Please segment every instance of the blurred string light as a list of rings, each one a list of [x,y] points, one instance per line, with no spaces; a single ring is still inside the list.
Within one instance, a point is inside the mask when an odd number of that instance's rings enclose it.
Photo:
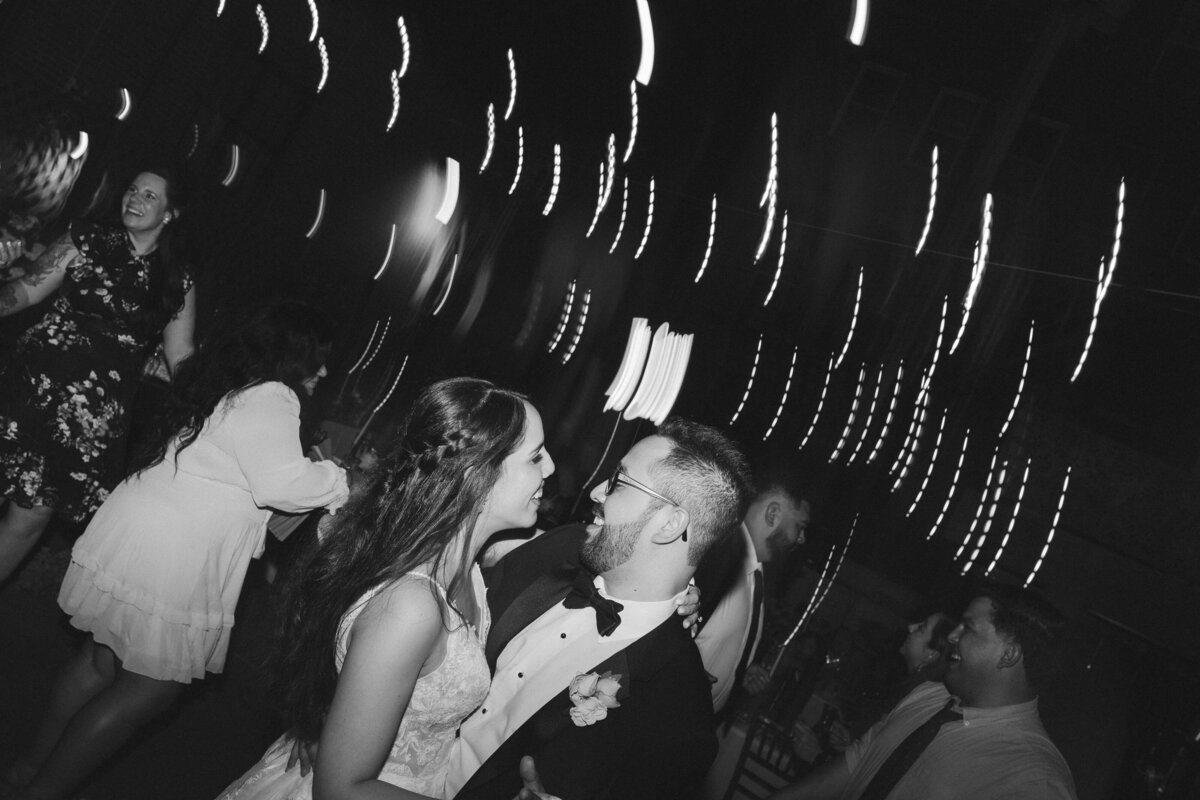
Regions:
[[[402,47],[402,59],[398,74],[400,78],[404,77],[407,71],[410,61],[411,54],[410,41],[406,25],[403,16],[397,18],[397,25]]]
[[[510,48],[507,53],[510,81],[510,92],[509,101],[504,116],[505,121],[509,119],[514,109],[517,95],[517,74],[513,50]]]
[[[774,294],[780,279],[784,262],[787,242],[788,218],[786,210],[783,216],[781,227],[781,235],[778,259],[775,273],[771,285],[763,303],[764,308],[768,305]]]
[[[924,228],[916,248],[915,255],[919,256],[925,244],[932,225],[935,210],[938,185],[938,147],[934,146],[931,157],[931,176],[929,205]]]
[[[90,141],[90,137],[86,131],[80,131],[78,140],[75,146],[69,153],[69,158],[73,160],[77,160],[83,157],[88,151]]]
[[[518,125],[518,138],[517,161],[513,180],[508,191],[509,196],[514,193],[518,185],[523,170],[524,154],[524,145],[523,128]]]
[[[216,14],[218,18],[222,16],[225,6],[225,0],[218,0],[218,4]]]
[[[192,128],[192,137],[188,152],[184,160],[190,160],[194,155],[198,147],[200,135],[199,127],[198,123],[193,123]]]
[[[308,4],[312,21],[312,25],[308,41],[311,42],[315,41],[319,30],[319,14],[317,5],[315,0],[308,0]]]
[[[992,490],[993,480],[996,474],[996,469],[999,453],[999,444],[995,449],[990,463],[980,501],[970,526],[954,557],[956,561],[962,556],[974,535],[982,518],[984,511],[987,506],[989,496]]]
[[[767,182],[758,207],[767,206],[767,214],[763,231],[754,258],[755,264],[759,261],[767,248],[775,222],[777,206],[778,171],[778,137],[777,114],[773,112],[771,120],[771,137],[770,164]]]
[[[459,259],[459,253],[455,253],[451,269],[444,288],[438,301],[433,309],[432,316],[436,316],[442,309],[449,297],[455,279],[457,266]]]
[[[651,342],[651,333],[647,319],[638,317],[633,319],[621,363],[613,380],[605,391],[606,399],[603,411],[615,409],[619,412],[626,408],[633,396],[645,367]]]
[[[556,201],[560,185],[562,168],[561,145],[555,143],[554,150],[552,182],[549,195],[545,206],[542,211],[543,216],[548,216],[553,208]]]
[[[599,168],[599,185],[596,206],[593,217],[586,234],[584,238],[590,238],[597,224],[604,207],[604,192],[606,183],[605,174],[605,166],[602,161]]]
[[[1002,556],[1014,529],[1021,507],[1030,471],[1031,459],[1027,459],[1013,512],[1002,540],[992,560],[984,573],[985,577],[990,576]]]
[[[694,279],[694,283],[698,283],[705,271],[712,253],[715,236],[717,221],[717,197],[714,193],[712,200],[709,234],[705,253],[698,271]]]
[[[798,345],[794,349],[785,384],[780,401],[774,416],[768,428],[763,437],[764,442],[771,436],[782,414],[787,401],[793,379],[794,371],[798,354]]]
[[[565,365],[571,358],[575,352],[581,338],[587,321],[591,295],[590,290],[586,290],[583,298],[579,315],[575,330],[571,341],[566,351],[562,357],[562,363]]]
[[[617,230],[613,241],[609,251],[610,255],[614,252],[618,245],[625,226],[628,211],[629,185],[628,175],[623,177],[623,188],[621,212]]]
[[[853,0],[854,10],[846,35],[848,41],[855,46],[861,46],[865,38],[868,24],[869,10],[869,0]]]
[[[890,402],[880,434],[867,460],[868,464],[873,463],[880,452],[888,434],[898,402],[903,380],[904,370],[903,359],[898,364],[896,381],[893,386]]]
[[[929,378],[931,381],[938,365],[944,341],[945,328],[948,314],[949,298],[947,294],[943,299],[942,309],[938,327],[938,331],[933,352],[928,370]]]
[[[348,374],[353,373],[363,362],[375,341],[376,334],[379,330],[381,321],[377,320],[367,343],[362,353],[354,365],[349,368]],[[384,336],[386,336],[387,329],[390,325],[391,318],[389,315],[384,331]]]
[[[1024,588],[1029,588],[1043,564],[1053,540],[1059,523],[1067,492],[1072,466],[1068,466],[1050,529],[1046,540],[1034,566],[1025,581]]]
[[[849,533],[833,571],[822,586],[818,583],[817,592],[814,592],[814,601],[810,600],[809,606],[800,620],[797,627],[803,626],[810,616],[818,611],[831,587],[835,583],[843,564],[854,535],[860,514],[856,513]]]
[[[605,185],[602,202],[602,209],[607,206],[612,193],[612,189],[615,184],[616,160],[616,155],[615,134],[610,134],[607,146],[607,170],[605,174]]]
[[[734,424],[740,415],[750,395],[755,379],[760,359],[764,335],[760,334],[757,344],[749,379],[741,401],[738,406],[730,421],[730,425]]]
[[[409,356],[406,354],[396,375],[389,388],[380,401],[374,408],[363,425],[354,441],[353,446],[357,446],[358,442],[362,439],[375,417],[383,407],[390,399],[398,385],[407,365]]]
[[[965,576],[970,571],[979,555],[990,533],[991,527],[995,519],[1000,497],[1007,479],[1008,462],[1006,459],[1002,465],[982,529],[976,541],[975,545],[962,570],[961,574]]]
[[[631,125],[630,134],[626,149],[622,159],[622,163],[627,163],[632,155],[637,137],[639,121],[639,111],[637,91],[637,82],[632,80],[630,85],[631,103]]]
[[[689,362],[694,339],[692,334],[671,333],[668,323],[662,323],[654,335],[641,382],[623,413],[626,420],[642,417],[659,426],[670,412],[681,389]]]
[[[1091,348],[1097,327],[1100,307],[1110,287],[1117,264],[1123,230],[1123,220],[1125,208],[1125,183],[1123,177],[1119,186],[1117,216],[1113,245],[1107,264],[1102,259],[1100,267],[1092,314],[1087,337],[1078,362],[1071,377],[1072,384],[1080,374]]]
[[[308,239],[312,239],[317,233],[322,225],[325,213],[326,203],[326,189],[320,189],[318,208],[316,216],[313,222],[305,236]]]
[[[914,414],[907,435],[897,459],[892,468],[892,474],[899,473],[892,488],[893,493],[898,490],[906,478],[924,431],[924,424],[927,414],[929,399],[930,376],[927,370],[923,378],[914,407]]]
[[[906,517],[910,516],[916,508],[929,484],[939,454],[948,410],[944,410],[940,420],[934,447],[931,456],[928,469],[923,479],[918,491],[906,513]]]
[[[559,322],[553,335],[547,346],[547,352],[553,352],[557,347],[561,341],[569,323],[573,311],[576,289],[576,283],[573,279],[569,284],[560,316]]]
[[[1034,331],[1034,321],[1031,320],[1028,336],[1027,345],[1019,383],[1007,416],[998,436],[1003,438],[1009,426],[1013,419],[1022,395],[1026,380],[1030,361]]]
[[[876,379],[872,398],[862,430],[856,445],[847,462],[848,465],[853,464],[857,458],[866,440],[873,421],[881,389],[884,371],[884,367],[881,363],[879,369]]]
[[[640,26],[642,47],[639,65],[636,75],[636,81],[644,86],[649,84],[653,69],[655,56],[655,43],[653,29],[648,0],[636,0]]]
[[[828,459],[829,463],[833,463],[839,458],[852,430],[860,403],[866,372],[866,366],[864,362],[861,367],[852,402],[848,416],[841,435]]]
[[[651,177],[649,183],[648,202],[647,217],[643,235],[638,248],[635,253],[634,258],[636,261],[640,257],[646,246],[650,233],[653,221],[655,200],[655,179]]]
[[[365,371],[370,365],[381,351],[385,340],[390,329],[390,324],[391,318],[389,315],[383,331],[377,343],[361,366],[361,371]]]
[[[256,14],[260,25],[261,33],[261,37],[260,44],[258,48],[258,53],[262,54],[267,46],[269,37],[269,27],[266,14],[261,4],[256,5]]]
[[[857,324],[863,290],[863,281],[864,269],[860,266],[857,288],[851,321],[846,340],[833,368],[836,369],[840,366],[850,347]]]
[[[222,180],[222,185],[228,187],[232,185],[236,178],[240,167],[240,147],[236,144],[230,144],[230,165],[226,175]]]
[[[817,598],[825,581],[827,575],[833,563],[837,548],[831,546],[824,566],[818,578],[808,604],[795,626],[783,642],[769,670],[769,674],[772,678],[781,660],[794,639],[802,629]]]
[[[823,407],[834,368],[834,356],[831,354],[822,389],[819,398],[818,404],[809,428],[802,439],[797,449],[803,449],[817,426]]]
[[[390,117],[386,127],[386,131],[391,131],[397,119],[400,108],[400,91],[399,80],[400,76],[397,70],[392,70],[390,75],[392,99],[392,109]]]
[[[986,193],[981,219],[981,233],[973,264],[971,280],[963,302],[963,314],[958,331],[950,349],[951,355],[955,352],[965,331],[986,267],[989,253],[993,210],[993,201],[991,193]]]
[[[321,77],[318,83],[317,90],[318,93],[322,92],[327,82],[329,71],[329,58],[327,48],[323,37],[319,37],[317,41],[318,49],[322,68]]]
[[[482,173],[485,171],[489,163],[493,153],[495,141],[496,127],[494,104],[489,103],[487,111],[487,143],[485,153],[478,172]]]
[[[446,157],[446,178],[445,189],[442,203],[434,218],[443,225],[448,224],[456,209],[460,188],[460,165],[456,159]]]
[[[950,485],[947,496],[943,504],[938,516],[926,537],[927,541],[931,540],[938,528],[941,524],[949,508],[957,487],[969,442],[970,428],[965,431],[962,447]]]
[[[116,115],[117,121],[123,121],[127,119],[132,110],[133,106],[131,94],[127,88],[120,88],[119,93],[121,105]]]
[[[385,270],[390,262],[394,249],[396,234],[396,225],[392,224],[391,231],[387,251],[383,260],[376,274],[374,275],[373,280],[378,280]]]

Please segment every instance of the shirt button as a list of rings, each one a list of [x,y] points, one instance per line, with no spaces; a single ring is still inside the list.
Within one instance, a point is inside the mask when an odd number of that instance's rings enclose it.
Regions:
[[[518,672],[517,678],[523,678],[523,672]]]
[[[481,711],[481,714],[485,714],[487,713],[487,709],[485,708],[484,707]]]
[[[565,633],[560,633],[560,638],[565,639],[566,637],[566,633],[564,632]]]

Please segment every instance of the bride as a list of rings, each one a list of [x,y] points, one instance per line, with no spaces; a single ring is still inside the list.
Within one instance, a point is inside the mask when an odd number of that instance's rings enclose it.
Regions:
[[[336,527],[297,581],[281,637],[284,647],[277,673],[290,729],[245,775],[226,790],[221,800],[281,800],[443,797],[448,754],[460,722],[483,702],[491,681],[482,646],[490,621],[476,557],[490,535],[505,529],[533,527],[545,479],[554,471],[538,413],[524,397],[480,379],[460,378],[435,382],[417,398],[394,448],[336,518]],[[296,742],[320,742],[312,772],[288,763]]]

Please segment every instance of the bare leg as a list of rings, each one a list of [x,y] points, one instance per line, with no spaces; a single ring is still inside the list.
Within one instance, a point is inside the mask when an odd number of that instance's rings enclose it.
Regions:
[[[35,768],[39,767],[47,760],[71,719],[91,700],[102,691],[113,684],[119,670],[118,663],[114,653],[107,647],[96,644],[89,635],[80,649],[64,667],[58,676],[52,690],[46,710],[23,760]]]
[[[35,506],[31,508],[24,508],[10,501],[0,519],[0,585],[8,578],[34,546],[47,526],[54,513],[54,508],[47,506]]]
[[[154,679],[124,670],[111,651],[97,644],[95,650],[107,650],[116,668],[115,678],[91,698],[70,718],[56,744],[40,768],[37,776],[25,789],[27,796],[52,800],[69,796],[90,774],[123,746],[139,729],[168,708],[181,693],[185,685],[172,681]]]

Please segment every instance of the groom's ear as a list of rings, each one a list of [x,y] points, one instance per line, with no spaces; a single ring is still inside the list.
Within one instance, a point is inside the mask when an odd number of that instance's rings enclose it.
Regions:
[[[665,506],[659,511],[669,510],[669,514],[652,535],[651,541],[657,544],[669,544],[685,536],[691,518],[685,508],[678,506]]]

